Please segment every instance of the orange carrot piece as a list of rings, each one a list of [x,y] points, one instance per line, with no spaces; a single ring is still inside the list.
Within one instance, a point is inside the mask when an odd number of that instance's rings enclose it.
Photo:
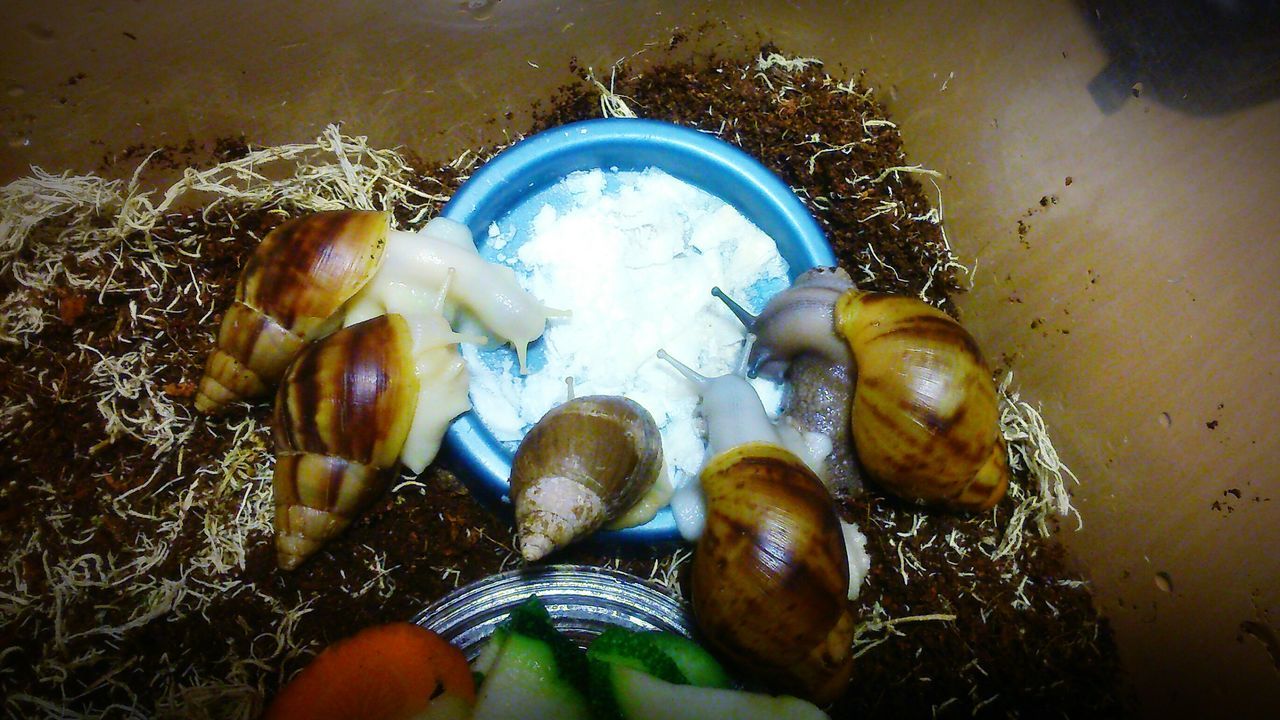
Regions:
[[[329,646],[281,690],[263,716],[263,720],[343,720],[349,718],[363,718],[369,720],[402,720],[427,708],[434,696],[444,691],[473,703],[475,690],[470,669],[462,653],[433,632],[409,623],[393,623],[369,628]]]

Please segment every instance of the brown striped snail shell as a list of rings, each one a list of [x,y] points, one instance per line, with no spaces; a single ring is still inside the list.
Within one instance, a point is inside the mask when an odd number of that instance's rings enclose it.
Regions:
[[[848,601],[849,569],[841,524],[830,495],[816,475],[790,451],[771,443],[750,442],[727,449],[710,459],[699,476],[706,501],[706,524],[695,550],[692,567],[692,603],[697,623],[710,647],[742,673],[770,687],[803,696],[819,704],[830,703],[842,693],[852,673],[855,623]]]
[[[670,496],[669,484],[659,478],[664,468],[660,432],[651,414],[636,402],[619,396],[585,396],[569,400],[549,410],[527,433],[514,455],[510,480],[510,497],[514,507],[521,554],[528,561],[533,562],[615,520],[642,501],[656,487]],[[660,497],[650,504],[649,517],[667,500]],[[633,517],[632,521],[643,522],[649,518]]]
[[[275,496],[275,533],[279,567],[291,570],[348,526],[359,513],[384,491],[394,472],[413,421],[419,393],[419,379],[415,373],[412,338],[408,324],[401,315],[384,315],[347,327],[304,349],[287,371],[278,391],[273,421],[276,462],[272,485]]]
[[[297,353],[315,338],[336,327],[334,315],[378,270],[389,231],[389,213],[345,210],[311,214],[285,222],[267,235],[242,269],[233,304],[222,319],[216,349],[210,355],[196,395],[196,409],[211,413],[231,402],[268,395]]]
[[[842,294],[835,307],[836,328],[848,343],[856,362],[857,378],[852,407],[852,434],[862,468],[889,491],[904,497],[942,503],[959,509],[978,510],[992,507],[1004,496],[1009,480],[1007,449],[998,426],[999,411],[994,383],[975,340],[956,320],[915,297],[855,291]]]

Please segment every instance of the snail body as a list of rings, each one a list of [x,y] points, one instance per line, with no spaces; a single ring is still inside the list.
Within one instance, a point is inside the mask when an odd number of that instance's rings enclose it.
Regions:
[[[846,343],[833,332],[835,303],[841,295],[854,287],[850,276],[841,268],[815,268],[801,274],[790,288],[773,297],[758,316],[753,316],[717,289],[711,291],[723,300],[756,339],[748,358],[748,365],[752,372],[774,380],[786,380],[789,387],[780,417],[802,434],[818,434],[828,439],[831,448],[823,456],[819,474],[835,492],[854,495],[863,488],[855,457],[850,429],[850,413],[854,383],[853,358]]]
[[[855,372],[852,364],[832,363],[820,356],[806,354],[795,358],[787,375],[788,390],[780,418],[801,433],[814,434],[828,439],[829,449],[821,459],[820,475],[832,491],[844,496],[855,496],[863,490],[862,474],[857,463],[851,431],[851,412]]]
[[[352,312],[363,315],[376,311],[395,312],[399,301],[429,300],[450,274],[454,275],[449,300],[469,312],[486,328],[511,344],[516,352],[521,374],[527,372],[527,346],[542,334],[547,320],[562,313],[544,306],[523,289],[512,268],[485,261],[474,248],[461,240],[467,229],[455,221],[437,217],[423,229],[423,236],[437,241],[424,243],[418,234],[394,230],[390,231],[385,260],[377,274],[352,302]]]
[[[547,412],[524,437],[513,458],[509,494],[514,507],[521,554],[531,563],[611,522],[622,520],[624,524],[639,524],[651,518],[670,496],[670,486],[664,475],[660,432],[651,414],[636,402],[619,396],[585,396],[568,400]]]
[[[894,494],[969,510],[988,509],[1002,498],[1010,481],[1006,446],[998,427],[999,411],[994,383],[973,337],[952,317],[913,297],[850,290],[838,300],[835,311],[838,332],[847,340],[858,369],[852,409],[852,431],[857,454],[866,472]]]
[[[242,269],[235,301],[223,318],[215,350],[210,354],[196,397],[197,410],[210,413],[236,400],[249,400],[269,394],[295,356],[310,343],[345,324],[351,325],[388,312],[414,317],[432,306],[447,278],[454,276],[444,312],[448,319],[457,305],[470,311],[480,323],[515,347],[524,371],[527,345],[542,334],[547,318],[556,315],[520,287],[511,269],[482,260],[465,226],[444,218],[435,218],[418,234],[391,229],[389,213],[345,210],[310,214],[291,220],[269,233]]]
[[[816,355],[831,364],[851,365],[852,358],[846,344],[832,332],[835,303],[842,294],[856,287],[847,272],[837,267],[817,267],[802,273],[790,287],[772,298],[758,316],[752,316],[716,289],[711,292],[726,302],[730,308],[757,338],[748,358],[750,371],[779,380],[783,378],[792,362],[801,355]]]
[[[317,337],[334,328],[330,318],[378,271],[389,228],[389,214],[380,212],[336,211],[317,213],[287,221],[270,232],[247,261],[238,282],[234,302],[222,319],[216,348],[210,355],[196,394],[196,408],[202,412],[214,412],[232,401],[253,399],[269,394],[297,353]]]
[[[668,362],[687,379],[696,385],[700,401],[700,412],[706,422],[708,457],[747,443],[761,442],[785,447],[809,463],[811,469],[818,459],[813,456],[801,435],[784,425],[777,425],[770,420],[756,391],[741,373],[708,378],[694,371],[660,349],[658,357]],[[686,540],[695,541],[702,535],[706,512],[705,500],[697,483],[690,482],[675,490],[670,502],[678,531]]]
[[[1007,448],[998,428],[998,405],[991,375],[972,336],[951,317],[915,297],[857,291],[846,272],[837,268],[816,268],[800,275],[793,287],[772,298],[758,318],[734,309],[758,339],[749,361],[763,373],[784,373],[792,386],[786,413],[798,426],[832,436],[833,450],[827,461],[837,489],[858,490],[862,473],[896,495],[965,510],[989,509],[1003,497],[1009,480]],[[833,342],[843,345],[844,352],[833,351]]]
[[[709,456],[696,484],[705,503],[705,514],[694,552],[692,570],[692,603],[698,626],[714,651],[744,674],[781,691],[797,694],[820,704],[835,700],[847,685],[852,671],[855,622],[848,600],[863,578],[852,574],[857,550],[846,545],[846,528],[824,483],[796,453],[782,445],[785,436],[770,422],[754,389],[740,375],[704,378],[663,353],[659,354],[697,384],[708,434]]]

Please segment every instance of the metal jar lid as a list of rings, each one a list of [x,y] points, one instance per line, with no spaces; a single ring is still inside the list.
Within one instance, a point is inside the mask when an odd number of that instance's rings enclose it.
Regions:
[[[433,603],[413,618],[414,623],[433,631],[463,651],[470,662],[477,657],[485,640],[513,609],[531,595],[537,595],[548,610],[557,629],[582,646],[611,626],[635,630],[660,630],[692,637],[693,624],[684,604],[658,586],[635,576],[615,570],[579,565],[553,565],[522,568],[491,576],[459,588]]]

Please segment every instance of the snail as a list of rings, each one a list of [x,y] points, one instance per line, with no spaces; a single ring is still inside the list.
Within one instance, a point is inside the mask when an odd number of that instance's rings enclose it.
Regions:
[[[200,412],[212,412],[235,400],[258,398],[269,393],[298,352],[313,340],[333,329],[331,319],[335,312],[375,274],[390,230],[387,213],[356,211],[337,211],[312,214],[287,221],[270,232],[244,265],[236,289],[235,300],[222,319],[215,349],[210,355],[194,401]]]
[[[345,528],[384,490],[400,462],[418,474],[434,459],[449,421],[469,408],[467,370],[455,347],[458,342],[476,339],[453,332],[441,311],[452,278],[449,274],[434,306],[408,316],[392,312],[352,324],[304,348],[287,370],[279,388],[272,422],[276,456],[273,480],[277,557],[280,568],[292,570]]]
[[[783,447],[753,388],[742,377],[731,375],[708,379],[660,353],[698,386],[708,433],[709,457],[698,478],[706,503],[704,528],[698,538],[691,569],[692,603],[696,622],[711,648],[745,675],[777,689],[802,696],[822,705],[842,694],[852,672],[855,620],[848,600],[862,580],[851,573],[856,549],[846,544],[846,528],[824,483],[796,454]]]
[[[843,294],[835,305],[836,329],[847,341],[855,359],[857,379],[852,408],[852,435],[863,470],[887,489],[899,496],[941,503],[957,509],[980,510],[994,506],[1004,496],[1009,482],[1008,450],[998,426],[999,412],[995,384],[975,340],[956,320],[915,297],[857,291]]]
[[[525,436],[514,455],[510,479],[510,497],[514,507],[521,554],[531,563],[609,523],[621,528],[646,522],[668,501],[672,490],[664,471],[662,447],[658,426],[649,412],[639,404],[625,397],[596,395],[572,398],[548,411]]]
[[[890,492],[906,498],[941,503],[957,509],[974,510],[989,508],[1003,497],[1009,478],[1006,446],[997,425],[998,413],[994,383],[974,339],[954,319],[917,298],[859,291],[841,268],[817,268],[800,275],[793,287],[773,298],[756,318],[729,301],[730,307],[758,339],[749,359],[752,368],[775,377],[785,368],[792,387],[787,413],[802,428],[834,433],[832,456],[828,459],[837,487],[855,491],[858,468]]]
[[[444,218],[434,218],[418,234],[391,229],[389,213],[347,210],[309,214],[286,222],[269,233],[243,267],[234,302],[222,320],[216,348],[209,357],[197,392],[196,408],[211,413],[236,400],[248,400],[268,394],[301,348],[339,327],[386,312],[414,313],[414,309],[430,304],[449,271],[457,274],[449,300],[473,314],[481,323],[515,347],[524,373],[527,345],[541,335],[547,319],[560,313],[543,306],[521,288],[512,269],[482,260],[465,226]]]
[[[513,268],[485,261],[478,253],[465,226],[442,216],[430,221],[419,234],[394,230],[390,232],[382,265],[375,276],[350,302],[349,313],[365,316],[380,309],[394,313],[399,302],[419,303],[430,300],[449,275],[455,276],[447,297],[473,316],[480,324],[512,345],[517,355],[520,374],[527,374],[527,346],[542,335],[548,318],[567,316],[569,312],[546,307],[521,287]]]
[[[848,274],[841,268],[815,268],[801,274],[790,288],[771,299],[759,316],[753,316],[716,287],[712,290],[757,338],[748,359],[750,372],[778,381],[786,379],[790,387],[781,417],[801,432],[825,436],[830,441],[830,449],[824,458],[822,475],[836,492],[856,495],[863,486],[854,456],[850,425],[853,382],[853,361],[847,345],[831,331],[834,326],[833,312],[836,299],[855,286]]]

